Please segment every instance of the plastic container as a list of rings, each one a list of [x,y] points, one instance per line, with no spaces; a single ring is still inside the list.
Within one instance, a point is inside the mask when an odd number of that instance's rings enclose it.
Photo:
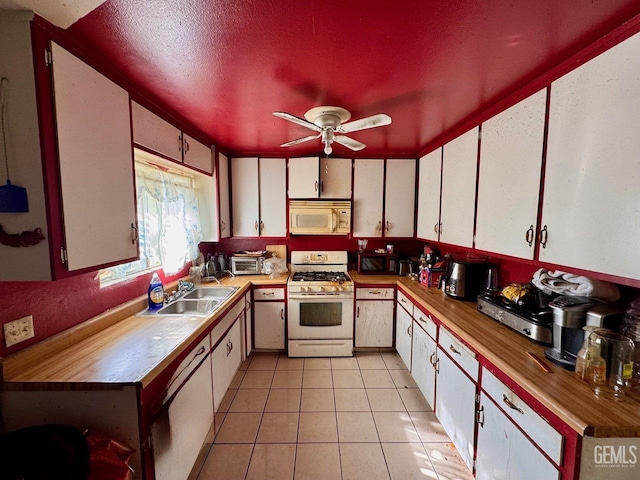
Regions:
[[[156,310],[162,307],[164,303],[164,290],[163,285],[157,273],[154,273],[151,279],[148,289],[148,306],[149,310]]]

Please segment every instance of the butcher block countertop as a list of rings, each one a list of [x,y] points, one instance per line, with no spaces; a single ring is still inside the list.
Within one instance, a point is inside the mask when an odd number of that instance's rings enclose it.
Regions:
[[[212,329],[224,316],[228,309],[253,286],[285,285],[287,278],[286,274],[274,279],[264,275],[244,275],[221,279],[222,285],[240,288],[214,312],[211,317],[193,316],[173,316],[135,315],[146,309],[147,301],[145,295],[108,311],[101,315],[8,357],[2,359],[3,389],[19,389],[87,388],[100,389],[118,388],[122,384],[140,384],[143,388],[152,381],[194,341],[205,332]],[[176,285],[170,284],[164,288],[170,292]],[[205,286],[216,286],[218,283],[210,283]]]
[[[478,311],[475,303],[452,299],[436,288],[427,288],[405,277],[362,275],[351,272],[352,276],[357,283],[373,285],[396,284],[414,300],[440,320],[447,328],[549,409],[578,434],[599,437],[640,437],[640,402],[629,397],[622,401],[597,398],[588,385],[576,379],[573,374],[545,359],[544,351],[547,347],[539,345]],[[527,351],[542,359],[552,372],[546,373],[528,356]]]
[[[123,384],[147,386],[194,341],[217,324],[231,306],[252,286],[286,285],[286,275],[273,279],[263,275],[226,278],[221,284],[240,287],[211,317],[137,316],[146,307],[146,295],[125,304],[2,360],[3,389],[102,389],[117,388]],[[596,398],[587,385],[575,379],[573,374],[545,360],[551,372],[544,372],[526,353],[530,352],[544,359],[544,348],[477,311],[475,303],[451,299],[438,289],[424,287],[406,277],[365,275],[350,272],[357,285],[396,285],[437,318],[443,325],[550,410],[578,434],[600,437],[640,437],[640,403],[630,398],[620,402]]]

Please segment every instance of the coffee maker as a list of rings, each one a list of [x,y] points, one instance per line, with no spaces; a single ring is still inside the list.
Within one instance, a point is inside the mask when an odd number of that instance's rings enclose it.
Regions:
[[[582,327],[586,324],[586,311],[601,302],[589,297],[558,296],[548,304],[553,314],[553,347],[545,350],[545,354],[548,359],[567,370],[575,371],[576,356],[584,341],[584,331]]]

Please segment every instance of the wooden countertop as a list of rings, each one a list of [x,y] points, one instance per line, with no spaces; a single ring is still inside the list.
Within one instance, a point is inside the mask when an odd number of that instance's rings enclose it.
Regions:
[[[285,285],[287,279],[286,275],[273,279],[265,275],[246,275],[221,279],[222,285],[239,287],[238,291],[228,299],[210,317],[194,316],[173,316],[135,315],[146,309],[146,295],[140,297],[24,350],[2,359],[2,369],[3,389],[50,388],[80,386],[87,388],[114,388],[123,384],[138,384],[146,386],[204,332],[213,328],[235,302],[244,295],[251,285]],[[169,284],[166,290],[171,290],[175,285]],[[218,285],[210,282],[209,286]]]
[[[251,286],[285,285],[286,275],[275,279],[258,275],[223,279],[222,285],[238,286],[239,290],[209,318],[191,317],[135,316],[146,307],[146,296],[141,297],[2,360],[3,389],[53,388],[116,388],[123,384],[138,384],[146,386],[204,332],[212,328],[226,312]],[[438,289],[424,287],[405,277],[377,275],[361,275],[349,272],[357,284],[398,286],[419,304],[434,315],[442,324],[549,409],[578,434],[600,437],[640,437],[640,403],[628,397],[622,402],[597,398],[586,384],[579,381],[569,372],[547,361],[551,373],[544,372],[526,353],[531,352],[544,359],[544,348],[477,311],[475,303],[459,301],[448,297]]]
[[[596,397],[588,385],[576,379],[572,373],[546,360],[544,353],[546,348],[517,333],[478,311],[475,302],[468,302],[452,299],[436,288],[427,288],[405,277],[362,275],[350,272],[355,282],[365,284],[396,284],[414,300],[440,320],[442,324],[549,409],[578,434],[599,437],[640,437],[640,402],[628,396],[621,402]],[[531,352],[543,360],[552,372],[546,374],[526,353]]]

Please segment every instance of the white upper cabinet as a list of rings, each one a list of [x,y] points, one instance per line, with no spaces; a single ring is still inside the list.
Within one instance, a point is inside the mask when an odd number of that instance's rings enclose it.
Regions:
[[[232,200],[233,236],[259,236],[259,199],[258,195],[259,191],[258,161],[258,157],[231,158]]]
[[[640,35],[637,34],[552,83],[551,92],[547,158],[541,227],[539,260],[630,278],[640,279],[640,251],[637,247],[640,236],[640,223],[638,219],[640,200],[638,176],[640,169],[640,137],[638,130],[640,119],[640,68]]]
[[[210,174],[213,172],[212,152],[212,148],[196,140],[185,133],[183,133],[183,159],[184,163]]]
[[[290,158],[288,167],[289,189],[289,198],[296,199],[324,198],[329,199],[349,199],[351,195],[351,179],[352,163],[351,159],[307,157]]]
[[[229,177],[229,158],[222,154],[219,154],[218,159],[218,169],[217,176],[219,192],[219,224],[220,238],[227,238],[231,236],[230,204]]]
[[[440,218],[440,191],[442,164],[442,148],[439,148],[420,158],[419,163],[418,209],[417,222],[417,237],[426,240],[438,241],[439,237],[438,235]]]
[[[126,91],[56,44],[52,43],[52,70],[59,162],[65,247],[68,271],[74,271],[138,257],[136,205],[133,156],[130,122],[130,100]]]
[[[384,237],[413,237],[414,233],[415,203],[416,159],[388,159],[386,163],[385,211],[384,232]]]
[[[384,160],[356,159],[354,162],[354,181],[353,204],[352,214],[353,216],[353,237],[382,237],[382,223],[383,209],[382,200],[384,192]]]
[[[537,220],[546,105],[546,89],[540,91],[494,117],[483,124],[480,157],[475,247],[479,249],[533,260]]]
[[[330,199],[351,199],[352,167],[352,160],[341,158],[320,158],[320,197]]]
[[[472,247],[473,243],[477,160],[478,146],[478,128],[476,127],[443,146],[441,211],[440,222],[440,242],[466,247]]]
[[[282,237],[286,236],[286,160],[281,158],[261,158],[259,163],[260,185],[260,236],[269,236]]]
[[[259,159],[255,157],[242,157],[231,159],[233,236],[263,236],[286,236],[286,159]]]
[[[133,140],[136,144],[155,153],[170,159],[196,168],[209,174],[213,173],[212,148],[198,141],[163,119],[135,102],[132,103]]]
[[[155,152],[174,160],[178,162],[182,162],[182,153],[181,148],[182,142],[180,129],[172,125],[160,117],[135,102],[132,102],[132,115],[134,142]]]
[[[414,232],[415,176],[415,159],[395,159],[383,160],[355,159],[354,164],[354,176],[353,213],[354,222],[353,237],[412,237]],[[385,178],[385,161],[386,163],[386,181]]]
[[[288,165],[289,193],[289,198],[294,199],[311,198],[315,198],[319,197],[320,190],[319,169],[319,157],[302,157],[298,158],[290,158]]]

